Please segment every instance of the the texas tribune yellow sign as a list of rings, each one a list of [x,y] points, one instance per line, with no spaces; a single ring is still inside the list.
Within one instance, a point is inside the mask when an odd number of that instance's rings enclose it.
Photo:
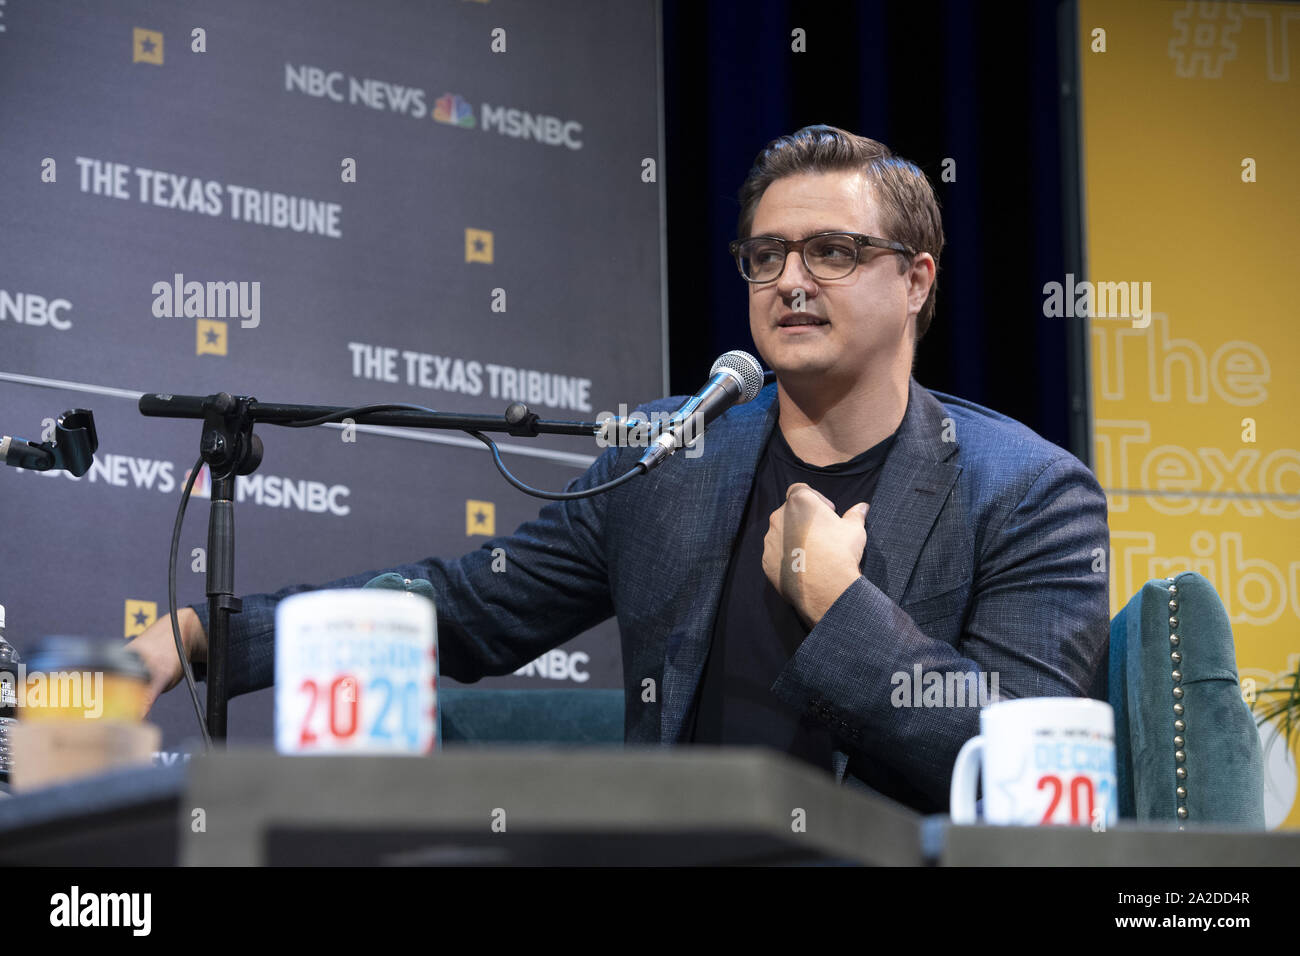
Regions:
[[[1191,568],[1212,581],[1230,614],[1242,683],[1261,687],[1300,664],[1300,377],[1297,373],[1296,230],[1300,215],[1300,55],[1288,57],[1288,42],[1300,42],[1300,7],[1288,4],[1134,2],[1130,0],[1081,0],[1078,21],[1086,281],[1140,286],[1146,299],[1140,318],[1092,316],[1089,321],[1095,471],[1108,496],[1112,537],[1111,573],[1113,614],[1148,579]],[[1300,827],[1295,765],[1265,730],[1266,810],[1272,824]]]

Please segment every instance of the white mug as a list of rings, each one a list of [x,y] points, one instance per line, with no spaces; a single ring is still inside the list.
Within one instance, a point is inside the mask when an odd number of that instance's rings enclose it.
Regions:
[[[286,598],[277,605],[275,662],[276,744],[278,752],[293,754],[424,754],[434,749],[438,741],[436,619],[433,605],[426,597],[401,591],[374,588],[306,592]]]
[[[970,824],[976,821],[975,792],[982,762],[983,823],[1027,825],[1081,825],[1103,830],[1116,819],[1118,803],[1116,782],[1113,709],[1107,702],[1088,698],[1044,697],[1006,700],[989,705],[980,712],[980,734],[964,743],[956,759],[950,789],[950,816],[955,824]]]

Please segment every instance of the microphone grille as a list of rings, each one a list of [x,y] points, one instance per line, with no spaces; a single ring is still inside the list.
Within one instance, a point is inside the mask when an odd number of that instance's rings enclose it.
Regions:
[[[757,396],[763,387],[764,375],[761,365],[755,357],[742,350],[732,350],[717,358],[710,371],[710,378],[721,369],[728,369],[737,373],[741,380],[743,393],[737,404],[748,402]]]

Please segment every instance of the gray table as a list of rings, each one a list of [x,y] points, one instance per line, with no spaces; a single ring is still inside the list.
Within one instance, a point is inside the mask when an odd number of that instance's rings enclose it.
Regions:
[[[458,748],[428,758],[282,757],[266,751],[238,750],[197,757],[187,766],[130,770],[0,799],[0,864],[91,865],[358,865],[560,865],[827,864],[985,866],[1294,866],[1300,864],[1300,832],[1262,832],[1121,822],[1102,834],[1083,828],[956,826],[945,816],[923,817],[889,800],[836,786],[827,776],[785,756],[754,750],[566,748]]]
[[[1085,827],[1061,827],[954,825],[947,816],[924,817],[921,827],[923,853],[928,863],[946,866],[1119,866],[1127,867],[1300,866],[1300,831],[1265,832],[1210,825],[1196,826],[1189,824],[1180,832],[1175,823],[1161,824],[1122,821],[1100,833]]]
[[[193,760],[180,817],[204,820],[204,830],[182,826],[181,862],[188,865],[337,864],[599,865],[816,864],[920,865],[919,815],[891,801],[842,788],[824,774],[786,756],[752,750],[609,749],[479,748],[445,751],[430,759],[370,757],[281,757],[257,750],[220,753]]]

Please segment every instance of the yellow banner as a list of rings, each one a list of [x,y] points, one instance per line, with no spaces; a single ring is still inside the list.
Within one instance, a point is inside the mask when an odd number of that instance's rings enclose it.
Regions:
[[[1086,275],[1061,278],[1061,314],[1089,315],[1094,466],[1110,507],[1112,614],[1147,580],[1191,568],[1213,582],[1229,613],[1245,695],[1300,667],[1300,381],[1296,364],[1300,319],[1293,279],[1300,274],[1300,99],[1288,43],[1300,44],[1300,5],[1081,0],[1078,22]],[[1260,732],[1265,745],[1266,815],[1270,826],[1300,827],[1296,763],[1269,724]]]

